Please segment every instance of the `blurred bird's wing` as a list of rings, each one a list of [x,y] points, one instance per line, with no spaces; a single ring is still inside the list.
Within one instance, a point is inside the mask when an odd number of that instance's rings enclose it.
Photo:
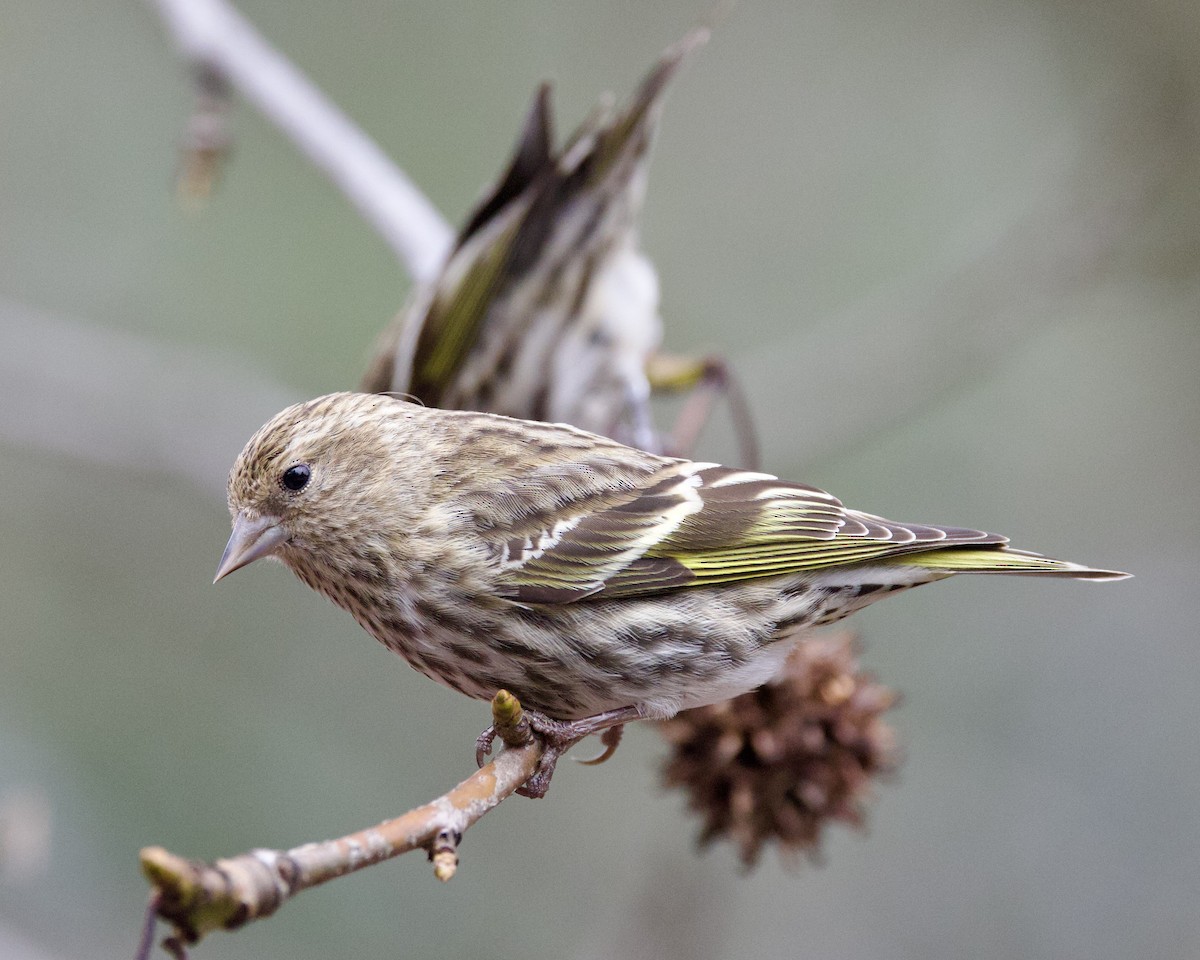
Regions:
[[[576,419],[546,409],[557,343],[571,330],[590,293],[622,250],[634,247],[648,156],[666,87],[689,52],[702,43],[708,31],[698,28],[665,53],[624,110],[615,112],[603,103],[558,151],[554,150],[549,87],[544,84],[537,93],[506,171],[470,214],[440,277],[385,331],[361,388],[369,392],[396,391],[407,393],[432,406],[486,410],[535,419]],[[604,430],[609,423],[586,423],[590,428]]]
[[[975,530],[897,523],[845,508],[839,500],[819,489],[779,480],[773,476],[707,464],[672,461],[646,485],[621,502],[584,514],[573,512],[571,503],[563,504],[555,522],[536,531],[517,530],[501,549],[501,592],[515,600],[530,603],[563,603],[585,599],[627,597],[818,570],[837,565],[879,560],[953,546],[982,546],[993,555],[1007,538]]]
[[[516,240],[528,229],[525,225],[536,185],[545,182],[554,172],[551,96],[548,84],[540,85],[521,130],[511,162],[494,188],[489,191],[470,214],[443,272],[426,303],[418,305],[419,331],[414,347],[408,391],[430,404],[437,404],[443,392],[459,373],[469,353],[475,348],[489,309],[511,279]]]
[[[535,94],[507,168],[469,214],[439,279],[384,331],[371,364],[359,387],[363,392],[386,392],[399,389],[435,406],[442,391],[450,383],[475,345],[489,308],[503,283],[511,248],[529,206],[532,187],[552,174],[554,165],[551,94],[549,84],[541,84]],[[405,376],[396,380],[397,351]]]

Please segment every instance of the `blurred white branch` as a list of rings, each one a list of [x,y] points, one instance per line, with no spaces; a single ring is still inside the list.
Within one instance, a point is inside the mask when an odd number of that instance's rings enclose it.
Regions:
[[[169,472],[207,496],[223,496],[226,469],[248,436],[266,417],[300,398],[298,393],[271,381],[258,369],[234,357],[151,340],[132,333],[60,317],[0,299],[0,410],[0,441],[37,448],[132,470]]]
[[[277,125],[314,164],[324,171],[389,245],[417,284],[432,280],[446,257],[453,239],[452,229],[428,199],[387,156],[284,56],[268,44],[246,19],[223,0],[151,0],[185,56],[198,68],[221,76]]]

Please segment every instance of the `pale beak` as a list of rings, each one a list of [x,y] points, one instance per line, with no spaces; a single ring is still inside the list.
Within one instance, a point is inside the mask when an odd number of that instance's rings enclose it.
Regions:
[[[238,569],[271,553],[288,539],[288,534],[277,517],[266,515],[251,517],[241,510],[234,520],[232,533],[217,569],[214,583]]]

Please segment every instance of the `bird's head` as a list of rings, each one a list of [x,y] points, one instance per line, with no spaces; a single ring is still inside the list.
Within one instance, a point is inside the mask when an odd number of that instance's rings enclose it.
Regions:
[[[412,405],[384,396],[341,392],[289,407],[270,420],[252,437],[235,462],[228,481],[228,501],[234,527],[216,574],[215,581],[262,557],[274,556],[291,566],[295,560],[315,558],[347,546],[363,528],[372,528],[370,513],[381,492],[397,480],[389,466],[398,447],[395,431],[402,429]]]

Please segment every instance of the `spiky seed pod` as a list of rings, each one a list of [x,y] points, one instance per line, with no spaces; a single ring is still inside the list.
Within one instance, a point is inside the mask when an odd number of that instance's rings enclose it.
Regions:
[[[638,226],[651,148],[666,89],[688,54],[707,40],[707,30],[697,29],[667,51],[623,110],[613,112],[603,103],[560,149],[554,149],[549,86],[543,84],[534,99],[508,169],[470,215],[440,276],[413,299],[381,337],[361,389],[407,394],[430,406],[491,412],[530,419],[570,423],[646,449],[659,449],[648,406],[651,389],[646,366],[661,342],[658,283],[654,268],[638,247]],[[700,361],[689,366],[689,387],[709,377],[710,364]]]
[[[664,783],[686,790],[688,807],[704,821],[699,838],[704,846],[723,839],[735,844],[746,867],[755,866],[765,846],[776,845],[783,855],[818,857],[824,827],[834,821],[862,827],[874,783],[894,771],[900,760],[894,733],[881,716],[897,702],[897,695],[860,668],[855,635],[841,631],[811,635],[797,643],[781,676],[765,686],[727,701],[685,711],[658,725],[673,749],[664,766]]]

